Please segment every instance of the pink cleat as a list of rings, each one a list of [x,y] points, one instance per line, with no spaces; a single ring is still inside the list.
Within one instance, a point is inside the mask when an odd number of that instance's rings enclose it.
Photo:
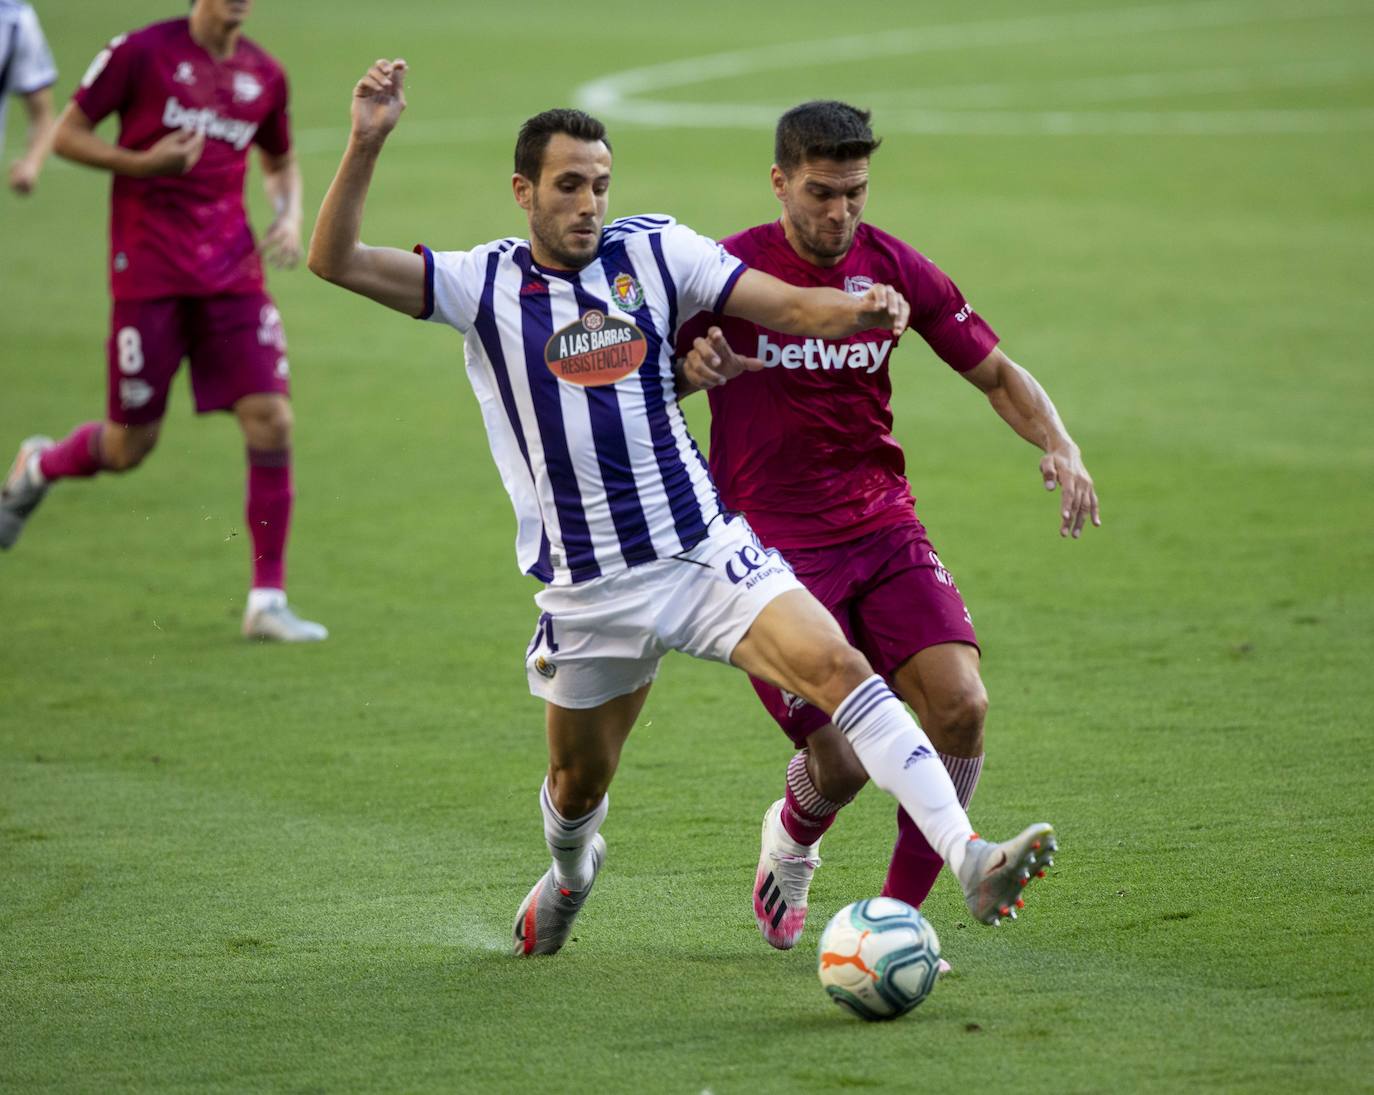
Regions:
[[[803,932],[807,913],[807,898],[812,877],[821,860],[815,855],[819,842],[809,846],[798,845],[782,826],[780,814],[785,800],[779,799],[768,808],[763,821],[760,856],[753,890],[753,904],[756,921],[766,941],[775,948],[785,950],[794,947]]]

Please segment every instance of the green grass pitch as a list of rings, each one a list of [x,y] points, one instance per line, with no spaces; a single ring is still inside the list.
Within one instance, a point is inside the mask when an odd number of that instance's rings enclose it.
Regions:
[[[665,211],[713,236],[771,218],[769,115],[809,96],[872,103],[881,134],[868,217],[941,262],[1055,398],[1100,486],[1105,527],[1063,543],[1029,448],[914,338],[894,358],[896,420],[924,517],[978,622],[990,695],[988,763],[973,815],[996,835],[1043,816],[1059,826],[1064,853],[1018,923],[995,931],[970,925],[948,877],[926,905],[955,969],[918,1011],[894,1025],[858,1024],[827,1002],[814,976],[814,944],[829,913],[880,888],[894,827],[888,798],[866,791],[827,838],[807,932],[796,952],[773,953],[755,932],[748,899],[762,811],[779,792],[788,749],[738,672],[670,658],[627,750],[607,825],[609,863],[565,953],[526,964],[504,954],[513,910],[545,862],[536,798],[544,757],[541,713],[522,682],[534,589],[512,567],[513,526],[451,332],[405,321],[298,272],[272,278],[290,338],[298,427],[292,600],[334,632],[321,648],[268,650],[236,639],[247,572],[239,437],[226,417],[194,420],[180,379],[159,451],[140,472],[57,488],[0,570],[0,1091],[784,1093],[1017,1089],[1034,1092],[1374,1091],[1374,794],[1374,437],[1368,325],[1374,226],[1374,10],[1367,3],[1185,2],[847,8],[818,4],[577,7],[260,0],[249,30],[289,67],[310,213],[317,207],[341,149],[351,82],[377,55],[408,57],[411,105],[375,183],[366,239],[453,248],[525,230],[507,187],[513,132],[523,118],[627,69],[688,62],[599,86],[617,150],[611,213]],[[106,181],[54,163],[31,201],[0,194],[0,446],[95,417],[102,411]],[[40,2],[67,95],[106,36],[184,9],[184,4]],[[11,108],[7,152],[15,155],[22,126]]]

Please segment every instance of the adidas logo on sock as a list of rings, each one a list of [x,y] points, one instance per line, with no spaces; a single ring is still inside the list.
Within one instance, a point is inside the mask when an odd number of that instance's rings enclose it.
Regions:
[[[925,759],[930,759],[934,757],[933,751],[922,744],[916,748],[907,758],[903,766],[904,770],[909,768],[914,764]]]

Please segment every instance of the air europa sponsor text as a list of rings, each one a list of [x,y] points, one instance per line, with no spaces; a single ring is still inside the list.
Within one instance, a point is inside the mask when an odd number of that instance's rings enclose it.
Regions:
[[[759,335],[756,355],[769,368],[780,366],[786,369],[829,370],[862,369],[871,374],[877,371],[887,359],[893,344],[893,339],[875,342],[834,343],[818,339],[808,339],[799,344],[782,345],[775,343],[766,335]]]

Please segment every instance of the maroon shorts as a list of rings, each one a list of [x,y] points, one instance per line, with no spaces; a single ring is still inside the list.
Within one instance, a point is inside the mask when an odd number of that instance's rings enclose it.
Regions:
[[[799,580],[833,613],[850,642],[866,656],[876,672],[887,678],[912,655],[931,646],[952,641],[978,646],[970,615],[953,579],[926,538],[924,526],[915,521],[883,528],[852,541],[827,547],[786,550],[785,555]],[[829,716],[802,699],[751,676],[751,682],[767,710],[798,748],[813,731],[829,723]]]
[[[190,359],[191,384],[197,413],[231,409],[243,396],[264,393],[290,394],[285,337],[278,310],[266,293],[209,297],[183,297],[141,301],[116,301],[112,312],[111,335],[107,344],[108,372],[108,416],[111,421],[126,425],[144,425],[163,418],[171,383],[184,358]]]

